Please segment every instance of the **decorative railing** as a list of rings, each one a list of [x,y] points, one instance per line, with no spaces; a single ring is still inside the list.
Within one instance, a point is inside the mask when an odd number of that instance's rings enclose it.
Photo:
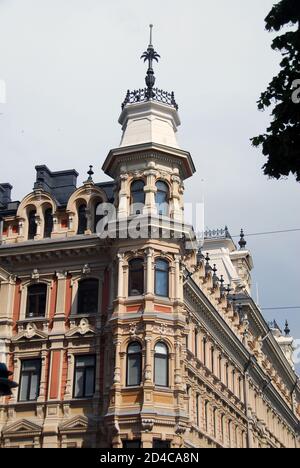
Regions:
[[[226,238],[231,239],[231,236],[227,227],[224,228],[226,229],[207,230],[204,233],[204,238],[207,239],[222,239]]]
[[[140,102],[155,101],[163,103],[173,107],[178,111],[178,106],[175,100],[174,92],[169,93],[169,92],[156,88],[150,90],[147,88],[132,91],[128,90],[124,101],[122,105],[122,110],[127,104],[131,104]]]

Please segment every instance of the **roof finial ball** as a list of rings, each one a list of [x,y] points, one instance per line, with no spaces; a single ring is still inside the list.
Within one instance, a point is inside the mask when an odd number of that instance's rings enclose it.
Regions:
[[[291,330],[290,330],[289,326],[288,321],[286,321],[285,326],[285,330],[284,330],[286,338],[287,337],[291,336],[290,335]]]
[[[89,177],[88,176],[88,181],[90,182],[94,181],[93,180],[92,176],[94,175],[93,167],[91,164],[89,167],[89,171],[87,173]]]
[[[245,235],[243,229],[241,229],[240,238],[239,245],[241,250],[244,250],[247,244],[246,240],[245,239]]]

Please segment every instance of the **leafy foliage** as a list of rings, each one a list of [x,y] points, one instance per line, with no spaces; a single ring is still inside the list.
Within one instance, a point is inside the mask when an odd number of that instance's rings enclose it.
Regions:
[[[265,134],[260,135],[252,139],[253,145],[257,147],[262,146],[263,154],[268,158],[263,168],[266,175],[278,179],[291,173],[295,175],[296,179],[300,182],[300,101],[291,97],[296,96],[295,87],[300,88],[300,81],[296,82],[300,77],[300,0],[280,0],[272,9],[265,20],[267,31],[279,31],[285,26],[289,27],[287,31],[273,40],[272,48],[281,52],[283,57],[280,65],[281,69],[278,75],[273,78],[266,91],[262,93],[258,102],[259,111],[272,106],[272,121]],[[300,90],[297,95],[300,96]]]

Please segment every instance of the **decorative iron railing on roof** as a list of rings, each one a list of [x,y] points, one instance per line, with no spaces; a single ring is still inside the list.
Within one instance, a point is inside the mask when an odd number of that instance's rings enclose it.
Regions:
[[[207,239],[231,239],[231,236],[227,227],[224,228],[226,229],[207,230],[204,233],[204,238]]]
[[[122,105],[122,110],[127,104],[131,104],[140,102],[155,101],[163,103],[171,106],[178,110],[178,106],[175,100],[174,92],[169,92],[156,88],[151,89],[150,93],[148,88],[143,88],[145,89],[140,89],[132,91],[128,90],[124,101]]]

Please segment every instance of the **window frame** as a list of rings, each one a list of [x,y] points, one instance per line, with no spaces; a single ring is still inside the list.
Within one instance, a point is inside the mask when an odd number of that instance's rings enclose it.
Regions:
[[[44,218],[44,222],[43,237],[45,239],[50,239],[52,234],[54,225],[53,220],[53,211],[52,207],[46,207],[43,214]],[[50,222],[48,226],[48,221],[50,220],[51,217],[51,224]],[[50,228],[51,226],[51,230],[49,230]],[[49,215],[50,212],[50,217]]]
[[[130,213],[131,215],[135,215],[137,216],[142,214],[139,210],[135,210],[134,206],[136,205],[145,206],[146,198],[146,194],[144,190],[144,189],[146,185],[144,180],[142,179],[136,179],[131,182],[130,189]],[[136,194],[143,194],[143,201],[135,201],[135,198]],[[134,190],[134,186],[140,184],[142,188],[138,189],[139,190]]]
[[[169,388],[170,386],[170,377],[169,373],[170,369],[169,356],[169,348],[167,344],[163,341],[159,341],[155,344],[154,351],[154,383],[156,387],[163,388]],[[166,380],[166,385],[161,385],[156,382],[156,372],[157,360],[158,356],[161,360],[162,357],[164,360],[165,364],[165,368],[166,376],[165,374]],[[158,353],[157,353],[156,349],[159,344],[163,344],[166,350],[166,354]]]
[[[84,235],[84,234],[87,229],[87,217],[86,215],[87,205],[83,200],[77,207],[77,214],[78,222],[77,231],[77,235]],[[83,214],[85,220],[84,225],[81,225],[81,220],[83,220]],[[84,208],[84,209],[81,208],[85,207]],[[83,228],[84,226],[84,230]]]
[[[74,356],[74,363],[73,384],[73,399],[79,400],[80,399],[84,399],[91,398],[93,397],[95,393],[96,383],[96,365],[97,361],[96,356],[95,354],[78,354]],[[82,395],[78,396],[77,397],[75,393],[76,391],[76,385],[77,379],[76,381],[77,365],[79,359],[83,359],[86,358],[93,358],[94,363],[92,364],[94,365],[84,366],[83,388]],[[86,382],[87,378],[86,376],[87,370],[92,368],[93,370],[93,391],[92,395],[86,395]]]
[[[169,298],[170,296],[170,262],[167,260],[160,257],[159,257],[155,259],[154,270],[155,274],[154,287],[155,295],[162,298]],[[158,291],[157,287],[158,283],[158,273],[163,273],[166,275],[167,283],[167,294],[159,294]],[[157,267],[157,264],[160,262],[164,263],[167,267],[166,271],[162,269]]]
[[[156,189],[155,198],[155,205],[157,210],[157,214],[160,216],[168,216],[169,212],[170,189],[170,188],[167,182],[163,180],[158,180],[155,185],[157,190]],[[165,202],[161,203],[158,203],[158,195],[160,194],[164,194],[165,198]],[[166,210],[167,211],[160,210],[159,208],[162,204]],[[160,184],[165,187],[165,190],[160,189],[159,186]]]
[[[133,341],[128,344],[126,352],[126,387],[130,388],[131,387],[138,387],[141,385],[142,381],[143,359],[142,350],[142,346],[140,342],[138,341]],[[138,356],[138,365],[139,381],[141,382],[137,383],[129,384],[129,356]],[[138,345],[139,347],[139,351],[134,353],[129,353],[129,350],[132,345]]]
[[[23,359],[21,360],[20,381],[19,389],[18,394],[18,402],[24,403],[29,402],[34,402],[38,400],[40,393],[41,378],[42,362],[41,358],[37,357],[39,358]],[[23,387],[22,382],[24,378],[24,373],[29,374],[29,378],[27,387],[26,392],[26,399],[21,399],[22,387]],[[25,363],[29,363],[32,362],[38,363],[38,367],[37,368],[38,372],[36,374],[32,373],[35,371],[27,371],[27,373],[24,369],[24,365]],[[37,375],[36,396],[34,399],[30,398],[32,379],[33,375]]]
[[[82,278],[78,281],[77,294],[77,303],[76,314],[81,316],[90,315],[94,315],[99,313],[100,303],[99,293],[100,291],[100,282],[98,278],[94,278],[90,277],[92,278]],[[81,307],[81,303],[83,300],[83,296],[80,295],[84,293],[81,290],[83,284],[92,283],[92,282],[97,283],[97,304],[96,311],[84,311]]]
[[[46,318],[47,313],[48,299],[48,286],[47,284],[43,282],[38,282],[40,283],[29,284],[27,287],[27,293],[25,309],[25,319],[42,319]],[[42,294],[31,294],[31,289],[40,287],[43,287],[45,296],[44,299],[45,300],[44,311],[42,314],[38,313],[37,315],[33,314],[33,316],[29,315],[29,302],[31,297],[37,297],[41,298]],[[40,304],[40,298],[37,303]]]
[[[139,258],[134,258],[128,261],[128,296],[130,297],[134,297],[141,296],[146,293],[145,292],[145,269],[144,265],[145,263],[143,258],[137,257]],[[141,292],[140,290],[138,294],[134,294],[130,293],[134,290],[131,286],[132,284],[132,273],[138,273],[136,272],[141,272]],[[132,269],[132,265],[134,265],[134,263],[140,263],[140,268],[138,268]]]
[[[37,234],[37,225],[36,220],[37,212],[36,207],[31,207],[33,208],[29,209],[27,214],[28,226],[27,239],[30,240],[34,240]],[[34,230],[33,228],[34,225]]]

